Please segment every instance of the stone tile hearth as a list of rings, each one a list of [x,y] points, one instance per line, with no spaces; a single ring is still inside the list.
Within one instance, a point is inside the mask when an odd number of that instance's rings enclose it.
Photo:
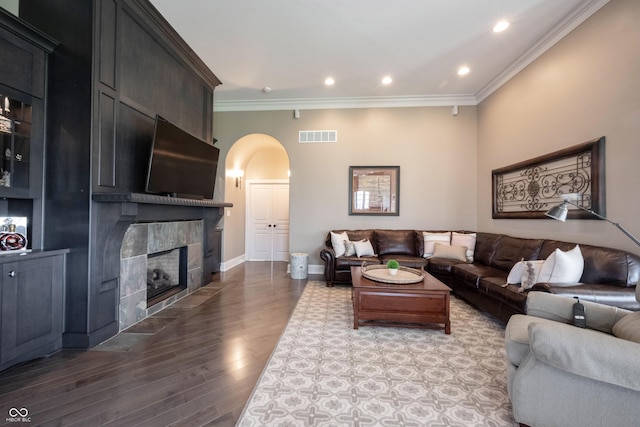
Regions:
[[[120,288],[119,331],[125,329],[198,289],[202,286],[203,268],[203,220],[184,221],[131,224],[125,233],[121,247],[120,266]],[[187,278],[187,289],[186,289],[151,307],[147,307],[147,255],[180,247],[187,247],[188,253]]]

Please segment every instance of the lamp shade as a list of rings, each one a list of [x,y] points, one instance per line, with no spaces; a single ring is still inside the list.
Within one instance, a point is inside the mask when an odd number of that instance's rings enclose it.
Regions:
[[[568,210],[567,203],[563,203],[559,205],[552,208],[548,211],[547,211],[545,215],[551,218],[564,222],[566,221]]]

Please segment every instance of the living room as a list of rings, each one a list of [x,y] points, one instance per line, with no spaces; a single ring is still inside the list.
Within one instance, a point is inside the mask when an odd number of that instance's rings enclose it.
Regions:
[[[213,128],[203,132],[216,138],[221,160],[218,171],[215,201],[234,205],[225,207],[219,226],[224,229],[221,258],[222,271],[239,281],[234,268],[246,260],[246,181],[239,185],[238,179],[228,173],[247,152],[237,154],[238,142],[249,136],[260,143],[267,139],[270,147],[279,146],[277,180],[290,175],[290,251],[309,253],[309,273],[321,273],[320,251],[328,231],[336,229],[429,229],[474,230],[530,238],[548,238],[617,248],[640,254],[637,246],[605,221],[589,220],[571,220],[564,223],[550,220],[493,218],[491,171],[601,137],[606,137],[606,216],[626,225],[633,234],[640,234],[637,222],[640,206],[633,162],[640,154],[638,118],[640,114],[638,73],[640,69],[638,51],[640,7],[635,0],[612,0],[598,3],[597,11],[566,34],[555,38],[526,66],[498,80],[492,90],[456,104],[390,107],[312,108],[241,111],[213,98]],[[349,166],[400,166],[400,216],[349,216]],[[336,129],[339,142],[323,144],[299,144],[299,130]],[[197,130],[201,123],[189,123]],[[279,162],[285,156],[289,162]]]
[[[451,115],[451,106],[430,107],[300,110],[300,118],[295,120],[293,111],[222,111],[224,104],[213,109],[216,136],[224,153],[237,141],[247,135],[267,135],[282,144],[289,158],[291,172],[290,223],[290,251],[309,253],[310,271],[320,272],[319,252],[326,233],[334,229],[382,228],[415,229],[462,229],[495,232],[524,237],[545,237],[614,247],[638,253],[637,245],[602,221],[592,220],[559,222],[550,220],[492,219],[492,170],[520,162],[605,136],[606,140],[606,215],[633,230],[640,211],[637,195],[634,158],[640,149],[635,118],[638,113],[635,75],[640,59],[635,52],[637,36],[629,18],[638,12],[632,1],[611,1],[476,105],[461,105],[457,116]],[[401,170],[400,217],[350,216],[348,212],[348,166],[399,165]],[[244,234],[244,192],[236,190],[232,178],[227,178],[225,200],[234,204],[230,217],[224,216],[224,262],[232,263],[245,255]],[[310,129],[337,129],[339,142],[326,144],[298,144],[298,131]]]

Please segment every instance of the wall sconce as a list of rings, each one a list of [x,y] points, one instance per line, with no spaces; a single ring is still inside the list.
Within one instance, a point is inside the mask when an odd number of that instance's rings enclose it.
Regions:
[[[242,183],[243,171],[238,169],[237,169],[230,171],[230,176],[234,178],[235,178],[235,187],[239,189],[243,188],[242,187]]]

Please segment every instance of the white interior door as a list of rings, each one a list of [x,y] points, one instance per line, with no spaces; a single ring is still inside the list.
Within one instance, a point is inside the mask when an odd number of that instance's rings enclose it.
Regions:
[[[248,196],[247,246],[248,260],[253,261],[288,261],[289,255],[289,183],[249,183]]]

